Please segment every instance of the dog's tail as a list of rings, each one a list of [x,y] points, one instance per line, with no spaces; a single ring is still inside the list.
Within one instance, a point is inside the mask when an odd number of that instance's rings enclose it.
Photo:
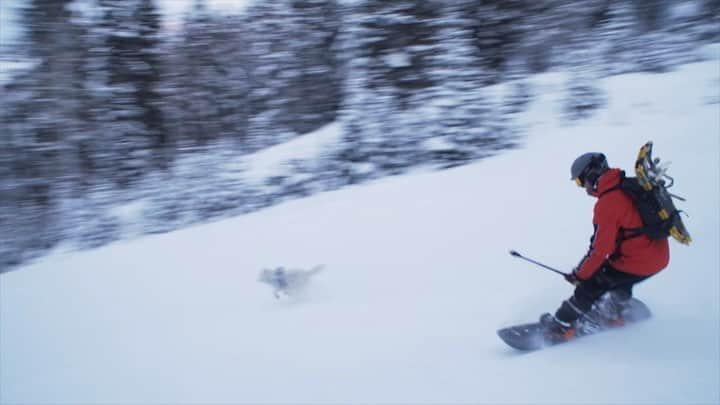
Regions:
[[[312,268],[307,271],[309,275],[313,275],[320,272],[321,271],[325,268],[325,265],[323,263]]]

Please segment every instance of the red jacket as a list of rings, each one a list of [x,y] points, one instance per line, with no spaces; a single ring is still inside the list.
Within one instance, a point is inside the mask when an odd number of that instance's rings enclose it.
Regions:
[[[595,205],[593,222],[595,230],[588,253],[577,268],[576,275],[581,279],[588,279],[607,261],[615,269],[631,274],[643,276],[649,276],[659,272],[667,266],[669,261],[669,243],[667,239],[657,240],[651,240],[645,235],[627,239],[618,244],[623,236],[621,230],[642,227],[642,220],[631,198],[620,189],[610,190],[618,185],[622,178],[622,172],[618,169],[609,169],[598,181],[598,187],[594,195],[599,198]]]

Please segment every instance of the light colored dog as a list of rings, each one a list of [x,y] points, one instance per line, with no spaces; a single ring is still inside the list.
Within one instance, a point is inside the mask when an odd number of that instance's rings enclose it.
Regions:
[[[325,265],[318,265],[308,270],[298,269],[286,269],[281,266],[274,269],[262,269],[257,281],[270,285],[273,289],[274,296],[278,299],[282,297],[296,296],[303,292],[312,277],[323,269]]]

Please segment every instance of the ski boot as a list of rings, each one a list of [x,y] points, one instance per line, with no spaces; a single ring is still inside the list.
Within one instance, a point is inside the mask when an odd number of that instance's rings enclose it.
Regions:
[[[635,321],[637,316],[634,312],[633,301],[638,302],[638,301],[633,299],[632,294],[625,291],[619,290],[613,290],[608,293],[609,298],[614,304],[618,313],[619,317],[623,320],[623,324],[627,322],[631,322]]]
[[[613,290],[604,295],[595,302],[592,313],[596,314],[597,322],[604,327],[611,327],[622,326],[626,323],[623,314],[624,300],[617,294]]]
[[[543,328],[543,337],[552,343],[557,343],[567,341],[573,339],[576,333],[576,329],[573,324],[564,322],[559,320],[554,316],[549,313],[543,313],[540,318],[540,323]]]

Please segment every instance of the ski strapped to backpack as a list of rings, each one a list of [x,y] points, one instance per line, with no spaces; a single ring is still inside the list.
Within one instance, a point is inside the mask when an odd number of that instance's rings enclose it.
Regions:
[[[681,243],[689,245],[691,238],[680,217],[680,211],[674,205],[673,198],[686,201],[682,198],[666,191],[674,184],[674,180],[666,172],[670,163],[660,164],[660,159],[652,159],[652,142],[647,142],[640,150],[635,165],[636,177],[626,177],[623,171],[623,177],[619,185],[608,192],[619,188],[632,198],[639,212],[643,222],[643,227],[624,230],[629,233],[623,239],[627,239],[646,234],[650,239],[662,239],[671,236]]]

